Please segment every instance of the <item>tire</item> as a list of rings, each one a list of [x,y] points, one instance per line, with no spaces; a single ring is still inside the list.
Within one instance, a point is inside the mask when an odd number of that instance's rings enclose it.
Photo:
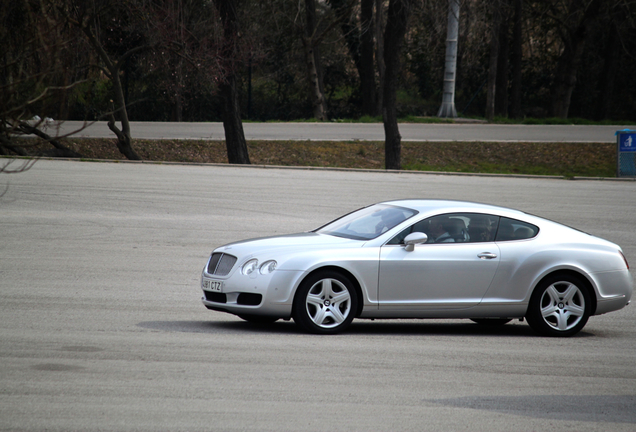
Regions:
[[[307,332],[318,334],[333,334],[341,332],[350,325],[357,311],[358,299],[352,282],[345,276],[337,271],[329,270],[324,270],[311,275],[301,283],[296,293],[293,308],[293,318],[297,325]]]
[[[526,318],[530,326],[537,332],[546,336],[561,337],[571,336],[579,332],[586,324],[589,318],[592,305],[592,299],[587,285],[580,278],[570,275],[557,275],[544,279],[536,288],[531,298]]]
[[[271,324],[277,321],[279,319],[275,317],[266,316],[252,315],[238,315],[238,317],[250,323],[255,324],[260,324],[262,325]]]
[[[502,326],[512,321],[511,319],[503,318],[474,318],[470,320],[480,325],[491,326]]]

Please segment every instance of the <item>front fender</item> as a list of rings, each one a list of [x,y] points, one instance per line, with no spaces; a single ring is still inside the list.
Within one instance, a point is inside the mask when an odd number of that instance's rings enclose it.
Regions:
[[[293,301],[293,297],[300,284],[307,276],[315,271],[325,267],[338,268],[345,270],[355,278],[360,287],[364,306],[377,304],[378,288],[379,256],[379,248],[373,247],[361,247],[352,249],[334,249],[308,252],[294,255],[280,265],[280,271],[290,271],[294,269],[301,272],[290,288],[288,301]]]

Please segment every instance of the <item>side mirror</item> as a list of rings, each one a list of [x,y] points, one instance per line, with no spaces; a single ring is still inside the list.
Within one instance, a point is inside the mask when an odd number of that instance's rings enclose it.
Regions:
[[[427,243],[428,237],[425,233],[419,232],[415,232],[406,236],[404,240],[405,248],[406,252],[412,252],[417,244]]]

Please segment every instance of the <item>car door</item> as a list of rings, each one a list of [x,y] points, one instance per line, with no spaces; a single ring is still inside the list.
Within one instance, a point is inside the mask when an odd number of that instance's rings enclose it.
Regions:
[[[477,216],[472,214],[452,214],[444,216],[451,219],[461,219],[471,229],[470,221],[473,221],[473,242],[467,235],[463,236],[453,235],[455,242],[431,243],[416,245],[413,251],[407,251],[403,245],[389,242],[381,248],[380,257],[378,294],[380,311],[404,312],[404,316],[418,316],[418,310],[426,316],[426,311],[468,308],[479,303],[490,286],[499,264],[500,251],[494,240],[498,217],[487,215],[489,233],[477,232]],[[417,232],[426,231],[425,224],[419,222],[410,229]],[[404,238],[403,233],[397,236]]]

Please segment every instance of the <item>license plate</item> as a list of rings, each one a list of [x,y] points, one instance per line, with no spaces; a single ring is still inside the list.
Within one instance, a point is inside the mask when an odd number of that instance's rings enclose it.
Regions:
[[[220,281],[203,280],[202,283],[202,289],[209,291],[222,292],[223,287],[223,283]]]

